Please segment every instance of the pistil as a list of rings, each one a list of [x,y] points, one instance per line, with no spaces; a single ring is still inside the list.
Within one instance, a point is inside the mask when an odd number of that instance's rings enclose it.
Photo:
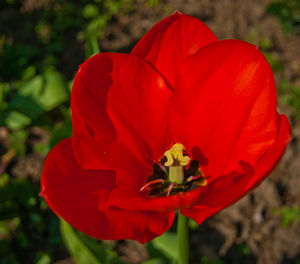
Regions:
[[[188,165],[190,161],[190,157],[186,155],[184,155],[184,148],[182,144],[177,143],[172,146],[172,148],[165,152],[165,157],[166,155],[167,161],[163,164],[167,167],[169,167],[169,180],[178,184],[183,184],[184,180],[184,166]]]
[[[174,182],[178,184],[182,184],[184,181],[184,171],[183,166],[179,165],[177,166],[170,166],[169,169],[169,180],[172,182]]]

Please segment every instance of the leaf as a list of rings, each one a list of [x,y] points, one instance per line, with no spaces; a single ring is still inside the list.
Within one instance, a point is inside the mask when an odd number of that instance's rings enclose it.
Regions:
[[[16,130],[21,129],[31,124],[31,119],[27,116],[19,112],[15,111],[10,111],[12,112],[7,112],[3,114],[6,126],[12,130]]]
[[[76,233],[73,229],[68,223],[61,219],[60,224],[60,228],[62,236],[66,246],[71,254],[75,260],[77,264],[85,264],[90,263],[97,264],[101,264],[101,263],[89,249],[80,239]]]
[[[36,263],[37,264],[49,264],[51,263],[51,259],[49,255],[43,252],[39,252],[37,253],[38,257],[38,259]]]
[[[31,97],[43,110],[48,111],[52,110],[54,108],[69,99],[69,95],[67,89],[65,80],[62,74],[58,72],[53,70],[49,70],[42,75],[37,76],[30,81],[30,82],[25,85],[19,90],[19,94],[23,96]]]
[[[52,149],[57,143],[66,138],[72,136],[72,124],[71,120],[67,120],[61,125],[57,127],[52,130],[49,142],[50,149]]]
[[[155,259],[151,259],[145,262],[142,263],[144,264],[163,264],[166,262],[162,259],[158,258],[153,258]]]
[[[171,232],[167,232],[153,240],[152,242],[155,248],[159,249],[161,251],[169,257],[175,260],[179,259],[178,258],[178,249],[177,251],[178,245],[178,239],[176,234]]]
[[[114,264],[125,264],[118,256],[115,251],[112,250],[109,245],[104,242],[94,239],[88,236],[81,232],[74,230],[68,223],[63,220],[62,219],[60,224],[62,236],[69,251],[74,258],[77,262],[77,264],[86,263],[93,263],[97,264],[102,263],[107,264],[105,263]],[[96,259],[96,262],[92,262],[92,259]]]
[[[8,111],[12,111],[14,110],[19,112],[31,118],[31,119],[35,119],[36,118],[44,112],[42,108],[30,97],[17,95],[10,101],[9,102],[7,108]]]

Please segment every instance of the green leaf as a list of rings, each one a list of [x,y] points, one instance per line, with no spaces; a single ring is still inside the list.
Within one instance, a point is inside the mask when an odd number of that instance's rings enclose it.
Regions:
[[[155,247],[161,251],[169,257],[175,260],[179,259],[178,258],[178,249],[177,251],[178,243],[178,239],[176,234],[171,232],[167,232],[153,240],[152,242],[154,246]]]
[[[4,114],[5,121],[6,126],[12,130],[16,130],[21,129],[31,124],[31,119],[27,116],[19,112],[15,111],[10,111],[12,112],[6,112],[6,114]]]
[[[25,155],[26,151],[26,145],[25,143],[28,137],[28,132],[25,130],[15,130],[17,131],[13,131],[10,135],[10,149],[15,149],[17,152],[19,156]]]
[[[155,259],[151,259],[145,262],[142,263],[144,264],[165,264],[165,261],[163,259],[157,258],[153,258]]]
[[[49,255],[43,252],[39,252],[37,253],[38,261],[37,259],[36,264],[49,264],[51,263],[51,259]]]
[[[53,70],[49,70],[41,76],[37,76],[30,81],[30,82],[25,85],[19,90],[19,94],[26,97],[31,97],[43,110],[48,111],[52,110],[54,108],[69,99],[69,95],[67,90],[66,83],[62,74],[58,72]]]
[[[57,127],[52,130],[49,142],[50,149],[52,149],[57,143],[66,138],[72,136],[72,124],[71,120],[67,120],[61,125]]]
[[[9,102],[7,108],[8,111],[12,111],[14,110],[19,112],[31,118],[31,119],[35,119],[36,118],[44,112],[40,105],[38,104],[30,97],[23,96],[17,95],[10,101]]]
[[[62,236],[69,251],[74,258],[77,262],[77,264],[86,263],[93,263],[97,264],[102,263],[107,264],[105,263],[114,264],[125,264],[122,260],[121,261],[115,251],[107,244],[104,242],[96,240],[86,235],[81,232],[74,230],[68,223],[63,220],[62,219],[60,223]],[[96,259],[95,263],[92,261]]]
[[[60,224],[60,228],[63,239],[70,253],[73,257],[75,260],[77,264],[85,264],[90,263],[97,264],[101,264],[101,263],[89,249],[80,239],[76,233],[70,225],[66,222],[62,220],[61,220]]]

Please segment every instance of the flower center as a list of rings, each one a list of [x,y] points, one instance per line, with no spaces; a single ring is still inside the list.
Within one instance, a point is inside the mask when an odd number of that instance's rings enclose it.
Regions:
[[[149,177],[146,184],[139,191],[148,191],[148,195],[153,197],[162,196],[167,196],[174,195],[180,192],[186,192],[196,186],[194,185],[202,186],[206,185],[206,181],[199,167],[199,162],[196,160],[192,160],[185,152],[184,146],[180,143],[176,143],[168,150],[164,153],[164,157],[158,162],[158,161],[153,164],[153,173]]]
[[[167,167],[169,167],[169,180],[177,184],[182,184],[184,181],[184,166],[188,165],[190,161],[190,157],[186,155],[183,154],[184,150],[184,148],[182,144],[177,143],[177,144],[172,145],[174,146],[164,154],[167,159],[167,161],[163,164]]]

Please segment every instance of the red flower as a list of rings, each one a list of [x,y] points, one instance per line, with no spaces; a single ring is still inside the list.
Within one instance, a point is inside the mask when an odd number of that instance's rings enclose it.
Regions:
[[[76,75],[73,86],[71,100],[73,127],[73,136],[57,144],[47,157],[42,176],[42,194],[52,209],[73,226],[93,237],[101,239],[134,239],[145,243],[165,232],[172,225],[175,209],[199,223],[239,199],[262,181],[279,160],[290,138],[290,128],[286,117],[276,113],[276,93],[272,72],[266,60],[255,46],[238,40],[218,40],[206,25],[195,18],[176,12],[153,27],[137,44],[130,55],[115,53],[104,53],[93,56],[82,65]]]

